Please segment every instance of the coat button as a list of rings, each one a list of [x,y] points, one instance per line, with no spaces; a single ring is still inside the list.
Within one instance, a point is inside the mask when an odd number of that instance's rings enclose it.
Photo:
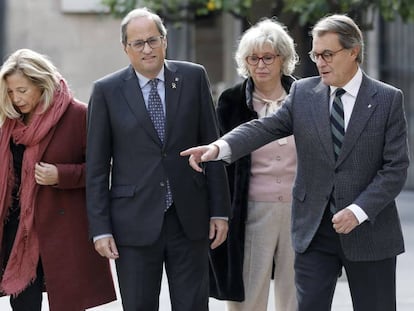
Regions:
[[[160,186],[163,187],[165,186],[165,183],[164,182],[160,182]]]
[[[58,212],[60,215],[64,215],[65,214],[65,210],[63,209],[59,209],[59,212]]]

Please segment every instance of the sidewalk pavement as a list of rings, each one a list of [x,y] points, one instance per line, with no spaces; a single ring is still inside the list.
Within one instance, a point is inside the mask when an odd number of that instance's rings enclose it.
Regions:
[[[406,252],[397,258],[397,311],[410,311],[414,310],[414,191],[404,191],[397,197],[397,203],[400,215],[405,240]],[[352,305],[347,282],[345,277],[341,277],[336,287],[332,309],[334,311],[352,311]],[[169,300],[168,287],[165,274],[164,274],[160,298],[160,311],[171,311]],[[88,309],[88,311],[122,311],[120,299],[117,301],[96,308]],[[210,311],[225,311],[225,303],[215,299],[210,299]],[[0,311],[11,311],[8,297],[2,297],[0,300]],[[47,296],[45,293],[42,311],[49,311],[47,304]],[[273,299],[272,297],[269,301],[268,311],[275,311]],[[115,273],[113,279],[117,282]],[[117,293],[119,298],[119,291]]]

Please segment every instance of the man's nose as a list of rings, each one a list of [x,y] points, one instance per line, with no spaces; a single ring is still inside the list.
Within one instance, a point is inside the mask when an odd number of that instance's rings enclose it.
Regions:
[[[143,52],[145,53],[149,53],[153,50],[151,46],[150,46],[148,42],[146,42],[144,43]]]
[[[319,54],[316,58],[315,56],[316,60],[315,62],[317,66],[322,66],[326,64],[327,64],[327,63],[324,58],[320,55]]]

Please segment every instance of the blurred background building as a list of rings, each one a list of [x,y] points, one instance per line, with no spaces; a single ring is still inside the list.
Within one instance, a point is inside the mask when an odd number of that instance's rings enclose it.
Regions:
[[[87,103],[93,81],[111,72],[128,65],[128,60],[120,43],[120,19],[108,14],[108,9],[102,6],[100,0],[21,0],[17,1],[7,0],[0,0],[0,56],[1,62],[12,52],[21,48],[29,48],[48,55],[68,81],[77,98]],[[215,99],[224,88],[234,84],[238,79],[233,58],[237,41],[241,33],[249,26],[246,21],[227,13],[213,13],[196,19],[191,23],[182,23],[179,28],[168,22],[168,58],[194,61],[205,66],[209,75]],[[414,23],[404,23],[398,18],[393,22],[386,22],[378,16],[372,16],[373,29],[365,32],[366,56],[363,68],[369,75],[396,86],[404,91],[406,113],[409,126],[409,141],[412,155],[414,148]],[[277,18],[288,26],[290,32],[296,42],[301,61],[296,71],[296,76],[303,77],[317,74],[315,67],[306,56],[311,47],[311,42],[308,34],[310,27],[303,27],[288,15],[280,14]],[[250,20],[251,24],[265,16],[271,17],[274,13],[264,3],[268,3],[272,0],[257,0],[257,5],[253,5]],[[410,166],[406,189],[414,189],[414,166]]]

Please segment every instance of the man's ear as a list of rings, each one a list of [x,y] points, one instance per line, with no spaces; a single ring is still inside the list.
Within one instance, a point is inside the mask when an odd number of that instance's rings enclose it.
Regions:
[[[351,51],[351,55],[355,57],[356,60],[360,52],[361,48],[360,46],[356,46],[352,48]]]

